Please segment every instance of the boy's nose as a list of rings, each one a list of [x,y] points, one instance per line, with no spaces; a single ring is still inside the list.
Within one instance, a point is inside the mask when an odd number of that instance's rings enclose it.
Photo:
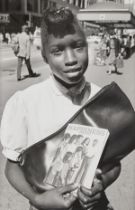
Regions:
[[[67,49],[65,52],[65,65],[68,66],[76,65],[77,63],[77,59],[74,51],[70,49]]]

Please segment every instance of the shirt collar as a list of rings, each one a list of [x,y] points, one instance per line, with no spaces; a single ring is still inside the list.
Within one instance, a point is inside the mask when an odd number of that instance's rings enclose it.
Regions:
[[[51,75],[52,85],[54,92],[55,90],[56,95],[61,95],[72,96],[70,97],[77,95],[81,94],[81,93],[84,89],[86,85],[86,81],[84,77],[83,78],[80,83],[73,87],[69,88],[67,88],[60,83],[55,79],[53,75]]]

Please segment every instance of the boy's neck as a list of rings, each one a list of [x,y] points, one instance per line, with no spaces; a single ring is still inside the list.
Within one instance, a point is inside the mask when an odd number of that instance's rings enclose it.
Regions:
[[[73,88],[77,86],[78,86],[79,82],[80,84],[83,79],[82,77],[82,80],[77,83],[69,84],[68,84],[59,78],[55,75],[53,75],[53,76],[58,83],[63,86],[67,89]]]
[[[82,77],[82,79],[77,83],[73,85],[66,85],[68,84],[64,85],[66,84],[58,78],[56,76],[52,75],[55,81],[57,86],[60,91],[67,95],[73,96],[80,95],[84,89],[86,85],[86,82],[84,77]]]
[[[69,85],[71,86],[67,88],[67,86],[63,85],[63,81],[62,83],[57,77],[53,75],[53,77],[58,89],[65,95],[70,97],[73,103],[77,105],[83,105],[88,99],[90,95],[91,90],[90,85],[88,85],[87,81],[86,83],[85,77],[82,77],[82,80],[73,86]]]

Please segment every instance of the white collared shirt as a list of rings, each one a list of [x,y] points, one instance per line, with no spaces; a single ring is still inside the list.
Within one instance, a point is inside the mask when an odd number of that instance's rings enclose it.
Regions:
[[[18,56],[26,58],[26,57],[29,58],[30,56],[31,45],[30,40],[30,36],[25,32],[23,32],[17,35],[17,39],[19,43],[19,53],[16,55]]]
[[[51,76],[45,81],[37,84],[27,88],[26,90],[16,92],[8,101],[5,107],[1,123],[1,142],[3,146],[3,153],[7,158],[11,160],[16,161],[21,151],[27,148],[37,142],[38,142],[54,132],[67,122],[76,112],[80,109],[81,105],[75,105],[69,96],[66,96],[62,91],[61,92]],[[90,98],[94,96],[100,89],[99,87],[94,84],[90,84],[91,88]]]

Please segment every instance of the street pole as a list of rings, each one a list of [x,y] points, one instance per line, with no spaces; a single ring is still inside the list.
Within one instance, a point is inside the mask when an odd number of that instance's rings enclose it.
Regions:
[[[29,12],[29,17],[28,26],[31,27],[32,23],[31,24],[32,18],[31,12],[30,14]]]

